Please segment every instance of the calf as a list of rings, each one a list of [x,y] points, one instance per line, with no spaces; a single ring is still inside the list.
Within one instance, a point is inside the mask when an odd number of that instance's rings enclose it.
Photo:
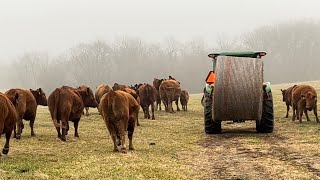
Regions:
[[[175,101],[177,105],[177,111],[179,111],[180,110],[178,106],[177,100],[179,99],[181,92],[180,84],[175,80],[166,80],[162,82],[159,89],[161,91],[159,91],[161,99],[162,102],[164,103],[166,111],[171,113],[175,112],[173,111],[172,102]]]
[[[37,108],[38,104],[39,105],[47,106],[47,101],[45,93],[43,92],[41,88],[40,88],[36,90],[29,89],[31,90],[23,89],[12,89],[8,90],[5,94],[8,96],[13,96],[16,94],[22,95],[19,99],[19,103],[18,103],[16,108],[19,119],[17,122],[17,126],[21,126],[16,128],[19,130],[17,132],[15,126],[14,130],[14,136],[17,140],[21,138],[22,131],[24,127],[23,120],[24,119],[28,121],[30,126],[31,132],[31,136],[35,136],[34,129],[34,124],[36,116]]]
[[[49,95],[48,100],[48,105],[52,120],[57,130],[58,136],[62,141],[66,141],[66,136],[69,128],[68,121],[74,122],[75,133],[74,134],[75,137],[79,137],[78,132],[78,126],[84,107],[93,107],[93,108],[97,107],[97,103],[94,97],[92,90],[88,87],[84,87],[74,88],[66,86],[60,87],[62,88],[57,88]],[[62,127],[62,133],[59,131]]]
[[[16,110],[15,106],[17,105],[18,97],[19,99],[19,94],[17,93],[12,97],[10,99],[4,94],[0,93],[0,138],[2,134],[5,134],[6,138],[6,141],[2,151],[3,154],[8,154],[9,150],[9,146],[10,140],[11,135],[16,123],[19,119]],[[1,157],[1,152],[0,155]]]
[[[136,120],[138,119],[139,106],[136,100],[129,94],[125,92],[121,91],[111,91],[104,95],[101,100],[99,107],[101,110],[104,121],[109,132],[111,136],[114,146],[113,152],[119,151],[117,146],[121,146],[121,152],[126,154],[125,139],[125,135],[127,130],[129,142],[129,150],[134,150],[133,144],[132,140],[135,127]]]
[[[289,110],[290,110],[290,106],[292,106],[292,92],[293,88],[294,88],[298,85],[293,85],[295,86],[292,86],[287,89],[281,89],[282,94],[283,98],[283,100],[282,101],[286,103],[287,108],[287,112],[285,118],[288,118]]]
[[[294,88],[293,87],[292,95],[292,99],[293,115],[292,120],[294,121],[296,117],[296,112],[297,110],[297,115],[300,122],[301,124],[302,120],[302,117],[303,111],[306,115],[307,121],[310,121],[309,117],[307,113],[307,109],[309,111],[313,110],[314,114],[316,118],[317,123],[319,123],[319,119],[317,113],[317,94],[315,90],[312,86],[308,85],[299,85]]]
[[[138,90],[138,92],[141,102],[141,104],[140,104],[144,112],[144,118],[146,118],[150,119],[149,106],[151,105],[152,120],[155,120],[154,111],[154,106],[157,99],[157,92],[156,88],[148,84],[143,84],[145,85],[140,86]]]
[[[183,111],[187,111],[187,106],[189,99],[189,95],[187,91],[186,90],[182,90],[181,93],[180,98],[180,102],[182,106]]]

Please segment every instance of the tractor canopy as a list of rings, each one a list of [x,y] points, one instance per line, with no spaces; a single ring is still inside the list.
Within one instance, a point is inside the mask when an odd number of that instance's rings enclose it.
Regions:
[[[207,55],[211,58],[215,58],[219,56],[225,56],[240,57],[255,58],[259,58],[266,55],[266,52],[260,51],[254,52],[256,51],[250,51],[246,52],[228,52],[214,53]]]

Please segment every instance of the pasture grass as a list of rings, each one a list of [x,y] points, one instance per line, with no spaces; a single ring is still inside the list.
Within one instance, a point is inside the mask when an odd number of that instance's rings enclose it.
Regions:
[[[255,123],[251,121],[243,123],[232,123],[222,122],[223,133],[218,135],[205,135],[203,131],[203,109],[200,103],[201,94],[191,95],[188,112],[178,112],[171,114],[156,110],[156,120],[143,119],[143,114],[140,110],[140,126],[135,128],[134,139],[135,151],[131,151],[126,154],[112,152],[113,144],[101,117],[95,109],[90,109],[91,116],[83,116],[79,125],[79,138],[73,138],[73,126],[71,122],[67,142],[62,142],[57,138],[57,134],[50,117],[47,107],[39,107],[35,127],[36,137],[31,137],[28,122],[24,120],[25,126],[21,140],[12,139],[10,151],[8,156],[2,156],[0,160],[0,179],[316,179],[320,177],[320,124],[316,123],[313,114],[309,112],[311,121],[307,122],[305,118],[301,124],[297,121],[291,122],[292,110],[288,119],[284,118],[286,109],[281,96],[280,88],[286,88],[292,84],[272,85],[274,99],[275,121],[275,129],[273,134],[258,134],[255,130]],[[320,93],[320,82],[308,82],[304,84],[312,84]],[[1,137],[1,149],[6,138]]]

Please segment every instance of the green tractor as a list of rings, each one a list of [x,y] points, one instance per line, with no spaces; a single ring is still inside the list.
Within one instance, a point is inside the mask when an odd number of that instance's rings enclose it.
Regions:
[[[206,134],[217,134],[222,132],[221,123],[223,121],[227,121],[242,122],[246,120],[252,120],[256,121],[256,130],[260,133],[269,133],[273,132],[274,126],[274,120],[273,101],[271,89],[269,82],[263,83],[263,64],[262,57],[267,54],[264,52],[226,52],[222,53],[215,53],[207,55],[212,58],[213,68],[209,73],[206,79],[206,85],[202,102],[204,108],[205,130]]]

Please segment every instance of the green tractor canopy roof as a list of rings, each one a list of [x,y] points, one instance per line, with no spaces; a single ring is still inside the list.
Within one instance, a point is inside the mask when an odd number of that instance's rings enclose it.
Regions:
[[[211,58],[214,58],[218,56],[226,56],[241,57],[256,58],[261,57],[266,55],[266,52],[260,51],[256,52],[252,51],[253,52],[248,51],[250,52],[228,52],[214,53],[207,55]]]

